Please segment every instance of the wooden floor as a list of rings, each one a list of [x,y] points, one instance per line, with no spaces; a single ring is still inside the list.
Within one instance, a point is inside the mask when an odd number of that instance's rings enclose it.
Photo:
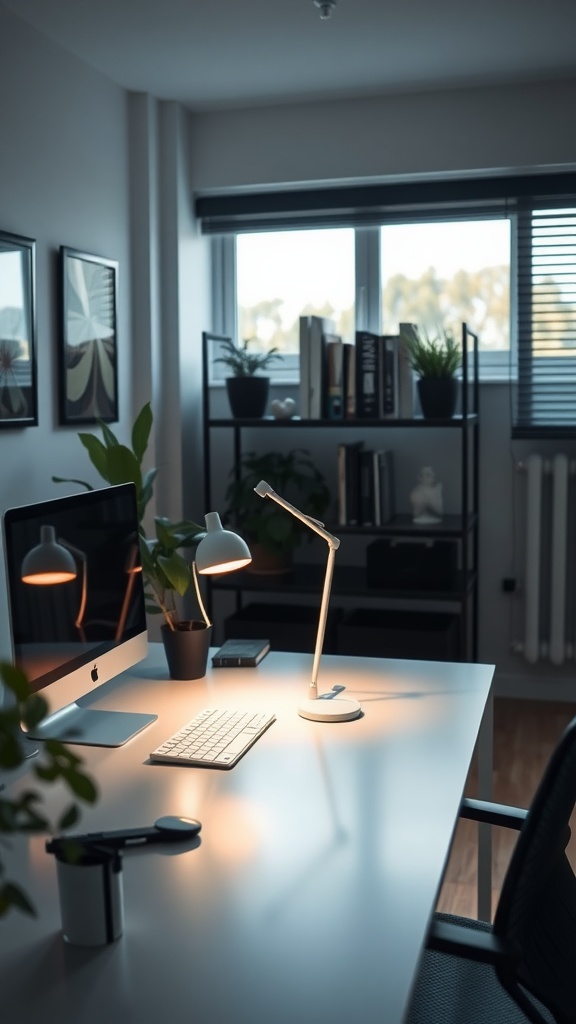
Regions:
[[[547,702],[497,698],[494,704],[494,753],[493,800],[526,808],[529,804],[548,759],[564,727],[576,714],[576,703]],[[438,910],[467,916],[476,916],[476,824],[462,819],[457,826],[453,849],[438,903]],[[492,912],[494,912],[502,882],[516,837],[516,831],[496,827],[493,832],[492,877]],[[568,849],[569,858],[576,870],[576,828],[572,827],[573,836]],[[475,772],[473,767],[466,788],[467,795],[476,796]]]

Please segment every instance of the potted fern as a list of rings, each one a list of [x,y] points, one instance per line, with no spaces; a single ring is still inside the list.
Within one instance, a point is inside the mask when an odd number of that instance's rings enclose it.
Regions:
[[[459,384],[457,373],[461,365],[461,351],[451,331],[447,329],[440,332],[434,337],[429,337],[425,330],[421,333],[415,329],[407,339],[407,356],[410,364],[417,376],[417,385],[422,411],[425,418],[440,419],[451,418],[454,414],[458,400]]]
[[[266,352],[253,352],[248,347],[254,339],[246,339],[241,346],[236,346],[231,339],[225,339],[221,344],[221,355],[214,360],[226,365],[232,374],[226,378],[227,395],[234,418],[258,418],[263,417],[268,398],[270,378],[258,373],[266,369],[273,360],[281,358],[275,346]]]

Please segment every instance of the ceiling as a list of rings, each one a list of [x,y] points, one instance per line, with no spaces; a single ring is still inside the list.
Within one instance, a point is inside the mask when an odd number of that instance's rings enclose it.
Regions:
[[[2,5],[127,89],[146,92],[160,99],[177,101],[194,110],[379,94],[390,92],[545,79],[576,75],[576,0],[354,0],[338,0],[333,16],[323,21],[313,0],[1,0]]]

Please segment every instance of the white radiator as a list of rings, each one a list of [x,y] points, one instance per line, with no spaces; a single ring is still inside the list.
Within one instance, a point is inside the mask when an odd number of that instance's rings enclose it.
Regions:
[[[525,524],[524,641],[517,646],[528,662],[534,663],[543,658],[556,665],[562,665],[567,658],[574,658],[574,600],[575,580],[572,536],[576,534],[576,521],[572,505],[570,480],[575,471],[575,463],[565,454],[558,453],[548,460],[538,454],[532,454],[519,467],[526,472],[527,484],[525,492]]]

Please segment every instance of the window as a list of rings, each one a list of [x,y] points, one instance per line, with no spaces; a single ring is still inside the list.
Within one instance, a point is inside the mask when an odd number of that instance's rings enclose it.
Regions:
[[[254,339],[254,347],[268,348],[275,345],[285,357],[285,370],[292,370],[292,375],[297,376],[299,345],[299,316],[314,314],[331,318],[335,323],[337,333],[352,339],[354,331],[354,229],[264,232],[238,235],[236,239],[236,337],[240,339]]]
[[[513,437],[575,437],[576,427],[576,210],[573,206],[550,206],[521,210],[518,215],[518,386],[514,414]]]
[[[381,231],[382,333],[397,333],[399,322],[417,323],[433,335],[438,327],[451,328],[457,336],[462,322],[466,322],[479,337],[480,350],[487,353],[508,353],[510,348],[510,220],[502,218],[441,222],[401,223],[383,226]]]
[[[437,326],[454,327],[458,337],[461,323],[465,320],[480,338],[484,368],[507,370],[510,345],[510,222],[508,218],[399,223],[367,228],[334,228],[251,232],[228,236],[224,244],[235,286],[224,291],[235,298],[222,330],[238,339],[254,339],[254,347],[277,346],[284,356],[283,368],[273,365],[275,379],[298,379],[299,315],[314,314],[334,319],[337,332],[346,340],[353,341],[357,323],[383,333],[397,333],[399,322],[416,322],[433,333]]]

